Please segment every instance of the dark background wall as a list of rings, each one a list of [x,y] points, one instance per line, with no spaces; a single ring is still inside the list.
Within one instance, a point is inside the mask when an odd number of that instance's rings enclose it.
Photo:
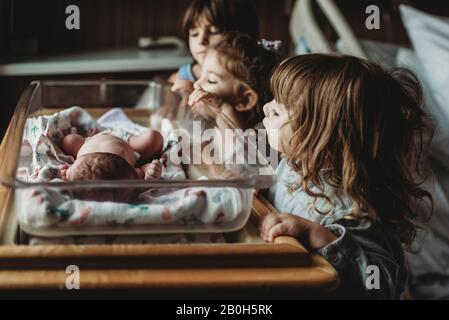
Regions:
[[[37,41],[37,53],[45,55],[60,53],[136,46],[139,36],[151,36],[176,35],[182,38],[181,25],[181,17],[190,0],[41,0],[37,1],[21,0],[0,0],[0,57],[16,58],[21,51],[16,47],[29,41]],[[441,15],[449,15],[449,5],[447,0],[335,0],[357,34],[365,38],[404,43],[409,42],[401,23],[398,8],[398,3],[407,3],[429,12]],[[283,40],[287,47],[290,42],[288,27],[289,14],[294,0],[253,0],[260,19],[261,37]],[[366,16],[365,9],[368,4],[375,4],[380,7],[382,15],[381,29],[377,31],[367,30],[363,27]],[[81,13],[81,29],[76,31],[65,29],[65,8],[71,4],[79,5]],[[332,36],[331,27],[327,32]],[[326,23],[323,17],[320,22]]]
[[[139,36],[154,36],[175,35],[182,38],[181,21],[185,9],[190,2],[189,0],[89,0],[42,0],[38,1],[20,0],[0,0],[2,4],[12,12],[12,17],[0,19],[10,19],[8,34],[10,43],[19,40],[38,39],[39,54],[46,54],[136,46]],[[289,37],[287,31],[290,0],[256,0],[255,4],[261,21],[261,32],[264,37],[273,37],[287,41]],[[65,8],[72,3],[80,7],[81,17],[81,30],[66,30],[65,25]]]

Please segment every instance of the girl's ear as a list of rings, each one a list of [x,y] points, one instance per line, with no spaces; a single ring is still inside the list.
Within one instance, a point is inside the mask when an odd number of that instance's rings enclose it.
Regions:
[[[250,89],[246,89],[242,94],[240,101],[235,108],[238,112],[242,112],[251,110],[252,109],[257,105],[258,101],[258,95],[254,90]]]

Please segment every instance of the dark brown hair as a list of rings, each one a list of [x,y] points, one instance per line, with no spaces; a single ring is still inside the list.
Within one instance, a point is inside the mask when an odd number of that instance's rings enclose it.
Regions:
[[[233,31],[249,35],[257,39],[259,35],[259,22],[252,1],[248,0],[193,0],[187,9],[183,21],[183,28],[185,36],[188,38],[189,32],[194,26],[200,15],[204,14],[206,19],[215,26],[223,33]]]
[[[134,168],[124,159],[114,154],[108,153],[93,153],[84,156],[81,163],[77,166],[76,171],[70,174],[69,181],[103,180],[110,180],[133,179],[137,179],[137,174]],[[87,188],[80,190],[76,189],[74,192],[75,197],[86,200],[107,201],[127,202],[132,199],[133,190],[129,189],[123,190],[123,188],[112,189],[108,188]]]
[[[288,58],[276,67],[271,82],[274,97],[278,103],[284,104],[288,111],[293,135],[289,141],[290,149],[287,155],[291,167],[302,175],[301,187],[311,196],[328,199],[324,193],[324,182],[346,193],[355,203],[354,214],[367,211],[373,220],[378,219],[395,232],[403,243],[410,245],[416,233],[414,221],[424,200],[432,201],[431,195],[420,186],[426,177],[422,168],[422,159],[432,135],[432,131],[422,106],[422,92],[419,82],[411,72],[403,69],[387,70],[374,63],[351,56],[312,54]],[[310,190],[311,185],[317,186],[322,193],[315,193]]]
[[[247,122],[247,127],[252,127],[263,119],[263,112],[262,108],[264,104],[272,100],[272,96],[270,88],[270,76],[275,66],[279,60],[275,51],[265,49],[258,41],[251,37],[233,32],[226,34],[223,40],[208,49],[217,52],[219,61],[224,68],[236,78],[240,80],[249,88],[255,91],[258,96],[258,101],[257,106],[250,111],[250,115]]]

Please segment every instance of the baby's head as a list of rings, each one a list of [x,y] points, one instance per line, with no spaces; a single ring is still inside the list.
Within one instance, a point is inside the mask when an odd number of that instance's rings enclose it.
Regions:
[[[128,180],[137,179],[137,174],[135,168],[130,165],[126,160],[116,154],[96,152],[84,155],[78,158],[75,162],[69,169],[67,173],[67,177],[68,181],[111,180]],[[132,199],[134,193],[132,188],[129,189],[117,188],[112,189],[108,188],[101,189],[97,188],[87,188],[80,190],[76,190],[74,193],[76,197],[84,200],[105,201],[128,202]]]
[[[66,136],[63,141],[63,147],[67,153],[75,155],[76,160],[67,171],[66,177],[68,181],[105,180],[137,179],[137,174],[134,165],[136,161],[136,157],[134,151],[128,143],[106,132],[102,132],[91,137],[85,138],[76,134],[71,134]],[[132,196],[132,190],[112,189],[95,189],[88,188],[75,192],[77,197],[88,200],[105,201],[112,201],[127,202]]]
[[[103,131],[87,138],[77,134],[72,134],[66,135],[62,141],[62,147],[65,152],[76,159],[75,164],[82,156],[93,153],[109,153],[114,154],[126,160],[131,166],[135,165],[137,159],[133,148],[125,141],[113,135],[108,131]]]
[[[203,60],[206,49],[209,45],[215,44],[223,39],[224,33],[233,31],[249,35],[257,39],[258,35],[258,19],[251,1],[247,0],[193,0],[186,11],[183,22],[183,29],[186,36],[189,40],[189,47],[195,61],[202,65]]]
[[[351,197],[359,207],[368,210],[373,218],[380,217],[384,223],[389,224],[405,243],[409,243],[415,231],[412,221],[416,216],[417,203],[429,194],[420,188],[421,166],[425,134],[428,128],[426,115],[422,107],[421,89],[418,80],[407,70],[387,70],[374,63],[351,56],[312,54],[288,58],[277,66],[273,73],[271,84],[274,100],[264,106],[265,118],[263,122],[266,128],[278,130],[280,139],[277,149],[285,154],[292,168],[304,177],[300,185],[309,191],[309,185],[322,186],[325,182],[343,191]],[[275,138],[268,129],[269,143],[276,147]]]
[[[245,118],[245,127],[252,127],[262,120],[263,115],[262,108],[264,104],[272,99],[271,92],[269,86],[269,78],[274,67],[278,61],[278,57],[275,51],[265,49],[258,41],[248,36],[235,33],[228,33],[221,42],[208,48],[201,71],[201,76],[195,84],[195,88],[214,94],[234,107],[234,111],[239,114],[239,118]]]

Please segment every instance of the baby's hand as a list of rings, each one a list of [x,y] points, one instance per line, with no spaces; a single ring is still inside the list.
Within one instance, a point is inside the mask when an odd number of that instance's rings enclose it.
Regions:
[[[144,179],[147,180],[155,180],[160,179],[162,172],[162,166],[163,166],[160,160],[153,160],[152,163],[146,164],[142,166],[142,169],[145,175],[144,174]]]
[[[62,180],[67,181],[68,179],[67,172],[69,168],[69,165],[65,164],[61,165],[59,165],[58,168],[60,172]]]
[[[166,167],[167,169],[168,163],[168,156],[166,153],[162,155],[160,159],[160,161],[165,169]]]

